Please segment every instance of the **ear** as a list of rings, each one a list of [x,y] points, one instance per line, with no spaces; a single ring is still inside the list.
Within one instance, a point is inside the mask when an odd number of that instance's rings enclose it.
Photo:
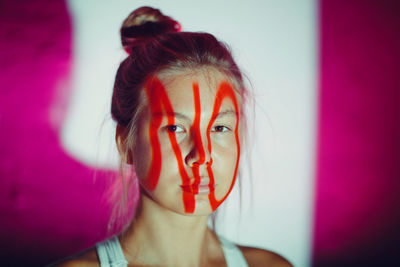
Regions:
[[[127,148],[126,145],[126,139],[128,134],[127,131],[126,127],[122,126],[118,124],[116,130],[115,140],[116,142],[117,148],[122,160],[126,163],[129,164],[133,164],[132,152],[131,148]]]

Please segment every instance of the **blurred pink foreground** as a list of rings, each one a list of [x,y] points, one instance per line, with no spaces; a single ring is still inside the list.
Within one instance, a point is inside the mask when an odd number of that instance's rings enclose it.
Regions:
[[[398,226],[400,222],[399,206],[400,202],[400,38],[399,5],[397,1],[347,1],[321,0],[319,12],[320,54],[319,118],[313,260],[313,266],[372,266],[376,263],[389,267],[395,258],[395,247],[400,241]],[[42,265],[88,247],[105,238],[107,234],[107,224],[111,206],[104,194],[114,176],[113,171],[91,169],[67,155],[63,150],[59,140],[60,130],[68,105],[70,71],[72,66],[72,40],[71,17],[63,0],[20,1],[4,0],[0,5],[1,36],[0,51],[0,128],[0,214],[2,221],[0,246],[8,265]]]

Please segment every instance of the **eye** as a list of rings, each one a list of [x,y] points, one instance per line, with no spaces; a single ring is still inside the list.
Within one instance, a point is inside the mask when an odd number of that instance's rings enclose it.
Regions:
[[[180,133],[184,132],[184,129],[181,127],[177,125],[168,125],[164,128],[169,132],[174,133]]]
[[[211,131],[214,132],[225,132],[231,130],[227,127],[222,125],[216,125],[218,126],[214,126]]]

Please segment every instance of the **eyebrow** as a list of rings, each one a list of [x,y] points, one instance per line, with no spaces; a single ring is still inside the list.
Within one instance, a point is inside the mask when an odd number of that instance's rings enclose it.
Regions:
[[[185,120],[189,122],[191,122],[191,119],[185,115],[181,113],[177,112],[172,112],[174,113],[168,112],[157,112],[152,114],[153,117],[171,117],[180,119]]]
[[[231,109],[230,109],[228,110],[227,110],[220,112],[214,116],[213,115],[213,119],[215,119],[227,116],[232,116],[236,117],[237,116],[237,112]]]
[[[184,120],[190,122],[192,122],[192,120],[187,116],[181,113],[177,112],[157,112],[152,114],[153,117],[171,117]],[[227,110],[220,112],[214,116],[213,117],[212,119],[215,119],[228,116],[232,116],[236,117],[237,116],[237,112],[231,109],[229,110]]]

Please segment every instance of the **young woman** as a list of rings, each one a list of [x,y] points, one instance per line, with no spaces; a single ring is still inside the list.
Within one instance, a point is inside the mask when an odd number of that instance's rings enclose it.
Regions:
[[[122,234],[98,244],[92,249],[64,262],[59,266],[288,266],[292,265],[276,253],[260,249],[237,246],[219,236],[207,226],[208,218],[228,196],[236,180],[241,149],[242,129],[244,120],[243,111],[246,92],[240,71],[226,46],[208,33],[180,32],[180,25],[174,20],[149,7],[143,7],[133,11],[124,22],[121,31],[122,45],[129,55],[121,64],[117,72],[112,99],[112,116],[117,123],[116,140],[123,164],[133,169],[140,188],[140,198],[134,220]]]

